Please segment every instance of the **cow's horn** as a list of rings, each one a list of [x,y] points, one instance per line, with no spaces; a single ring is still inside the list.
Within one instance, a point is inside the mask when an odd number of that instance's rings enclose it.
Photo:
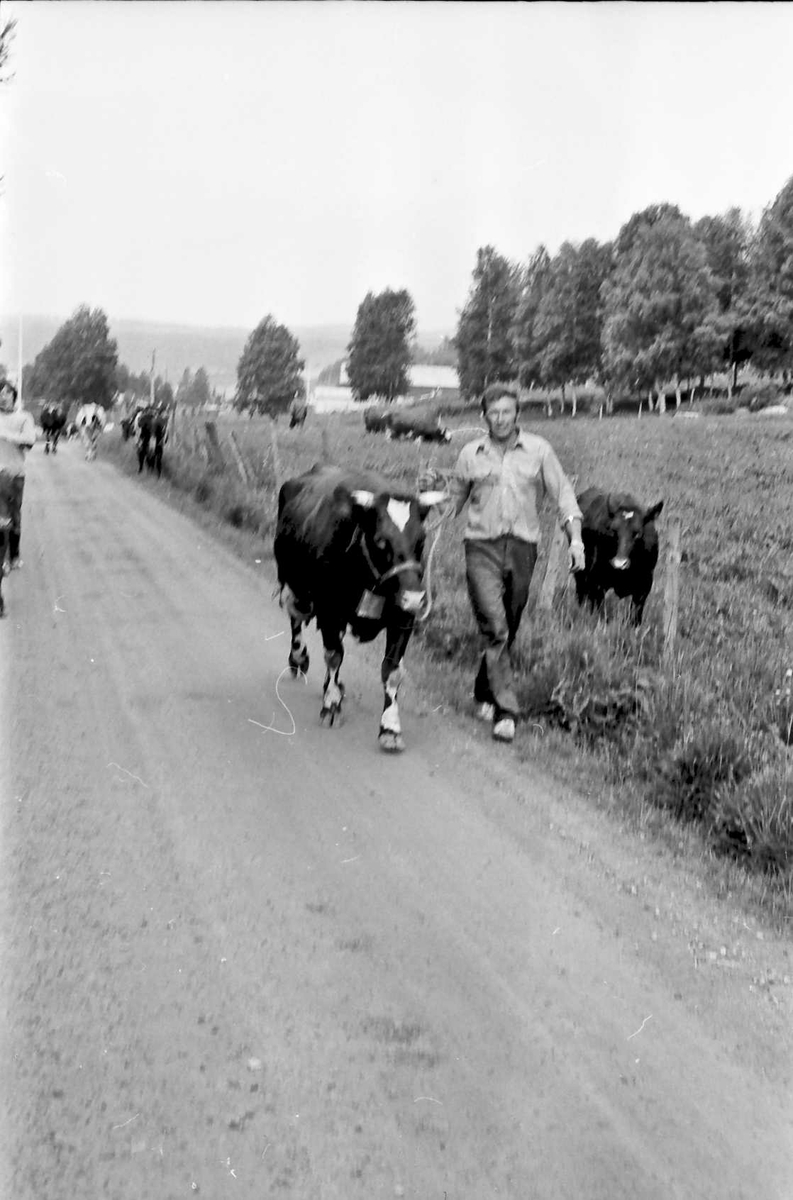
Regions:
[[[448,499],[448,493],[444,491],[427,491],[419,493],[418,499],[420,504],[426,507],[434,507],[441,504]]]
[[[353,502],[361,507],[367,508],[372,507],[375,497],[371,491],[358,489],[351,492]]]

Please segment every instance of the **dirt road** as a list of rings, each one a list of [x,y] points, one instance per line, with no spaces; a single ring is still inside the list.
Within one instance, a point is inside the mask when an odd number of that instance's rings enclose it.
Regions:
[[[32,453],[27,489],[22,572],[6,580],[8,619],[0,624],[4,748],[2,789],[3,1195],[19,1200],[165,1200],[190,1196],[316,1200],[547,1198],[779,1198],[793,1196],[789,992],[751,988],[748,961],[696,963],[674,912],[674,889],[664,874],[668,911],[652,911],[653,854],[630,862],[637,888],[609,866],[615,841],[600,819],[587,828],[550,781],[516,767],[513,753],[407,693],[403,716],[408,752],[390,759],[376,749],[380,689],[372,653],[348,648],[346,722],[332,731],[318,726],[321,655],[315,634],[309,684],[283,676],[288,645],[267,566],[241,563],[185,517],[102,461],[87,465],[73,443],[53,459]]]

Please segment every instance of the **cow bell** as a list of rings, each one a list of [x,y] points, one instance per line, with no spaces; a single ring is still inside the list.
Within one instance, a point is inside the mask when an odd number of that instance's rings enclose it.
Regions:
[[[385,598],[366,589],[362,595],[356,610],[356,616],[363,619],[375,620],[381,618],[385,604]]]

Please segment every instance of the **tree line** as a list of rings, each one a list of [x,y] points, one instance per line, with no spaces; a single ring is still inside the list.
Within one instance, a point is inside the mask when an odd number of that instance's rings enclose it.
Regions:
[[[108,409],[120,394],[131,404],[146,404],[152,399],[159,407],[170,408],[176,403],[193,408],[201,408],[221,397],[212,389],[206,370],[201,366],[194,372],[186,367],[175,390],[166,377],[148,372],[136,373],[118,359],[117,342],[111,336],[107,317],[103,310],[82,305],[60,326],[51,340],[23,370],[23,395],[40,400],[56,400],[68,405],[94,402]]]
[[[676,393],[718,370],[727,370],[733,387],[743,363],[786,379],[793,368],[793,177],[754,226],[737,208],[693,222],[673,204],[655,204],[630,217],[612,242],[564,242],[554,257],[540,244],[525,264],[513,263],[490,245],[478,250],[469,290],[454,336],[438,348],[436,361],[456,361],[462,396],[475,400],[492,381],[516,381],[525,388],[540,386],[569,391],[575,407],[576,388],[593,381],[609,394],[656,395],[662,409],[669,385]],[[23,373],[23,392],[69,402],[93,401],[108,406],[119,390],[144,400],[151,392],[151,375],[135,375],[120,363],[103,310],[81,306]],[[388,402],[407,391],[409,366],[417,359],[415,305],[408,290],[387,288],[379,294],[369,292],[359,306],[348,349],[347,369],[353,396],[360,401],[377,395]],[[238,363],[235,405],[241,412],[278,414],[305,393],[304,364],[297,339],[270,314],[250,333]],[[166,379],[155,378],[155,400],[201,407],[214,399],[205,370],[185,371],[175,393]]]
[[[541,244],[524,265],[514,264],[490,246],[479,249],[468,296],[455,333],[461,390],[466,397],[478,397],[490,381],[517,380],[522,386],[572,389],[591,381],[610,391],[657,397],[663,409],[667,386],[679,396],[684,382],[690,386],[716,371],[729,371],[730,386],[735,387],[740,366],[749,362],[760,371],[787,377],[793,367],[793,177],[763,214],[756,228],[737,208],[693,222],[673,204],[655,204],[630,217],[611,244],[565,242],[553,258]]]

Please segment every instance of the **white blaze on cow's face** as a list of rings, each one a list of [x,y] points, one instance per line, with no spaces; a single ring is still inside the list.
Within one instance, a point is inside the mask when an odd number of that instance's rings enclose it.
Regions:
[[[642,524],[634,509],[620,509],[615,523],[618,540],[618,549],[611,561],[611,566],[617,570],[626,570],[630,564],[630,556],[636,541],[640,538],[642,531]]]
[[[390,498],[387,504],[387,511],[390,518],[399,531],[403,532],[410,518],[411,507],[409,502]]]

